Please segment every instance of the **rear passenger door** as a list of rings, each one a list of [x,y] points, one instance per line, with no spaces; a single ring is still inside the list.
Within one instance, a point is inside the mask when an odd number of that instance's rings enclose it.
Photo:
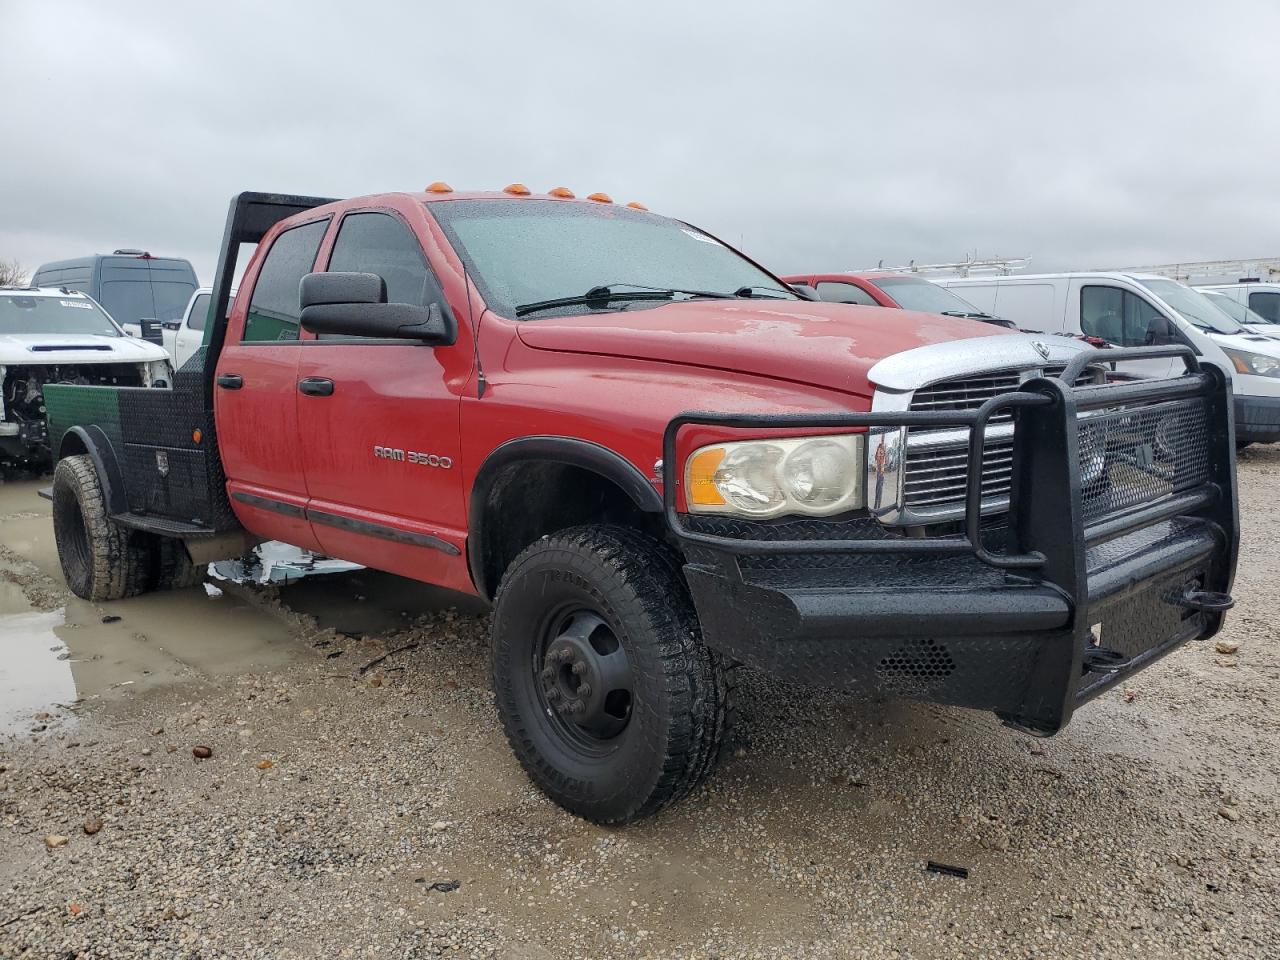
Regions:
[[[302,276],[312,271],[330,219],[326,218],[290,228],[267,240],[267,250],[237,297],[215,373],[215,414],[220,455],[226,472],[228,492],[238,517],[252,533],[313,550],[320,550],[305,514],[307,499],[297,405],[297,373],[299,358],[299,286]]]
[[[415,341],[305,335],[297,375],[297,401],[311,522],[325,553],[369,566],[452,586],[465,587],[467,578],[464,555],[466,526],[459,453],[460,393],[473,366],[468,330],[461,324],[458,344],[434,347]],[[425,211],[406,209],[362,209],[346,212],[339,224],[326,270],[377,273],[386,283],[387,301],[450,309],[414,228],[425,230]]]

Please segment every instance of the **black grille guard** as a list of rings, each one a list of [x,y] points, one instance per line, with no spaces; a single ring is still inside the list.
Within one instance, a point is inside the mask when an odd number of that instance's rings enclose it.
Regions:
[[[1174,346],[1090,350],[1079,353],[1058,377],[1028,380],[1015,390],[993,397],[974,410],[774,414],[684,413],[669,421],[663,436],[663,491],[665,520],[670,531],[681,543],[739,554],[903,554],[947,556],[970,554],[988,566],[1011,571],[1035,571],[1072,593],[1082,588],[1084,549],[1177,516],[1199,516],[1215,524],[1231,544],[1237,535],[1233,409],[1229,379],[1215,366],[1202,367],[1190,347]],[[690,530],[676,506],[684,467],[677,459],[678,431],[691,424],[733,428],[970,427],[963,535],[922,538],[787,540],[727,537]],[[1079,447],[1079,413],[1195,398],[1207,404],[1208,474],[1203,483],[1087,524],[1082,516]],[[1012,537],[1019,552],[992,553],[981,538],[982,460],[989,420],[1004,410],[1013,410],[1015,423],[1013,485],[1009,514]],[[1170,379],[1128,381],[1101,385],[1070,386],[1088,366],[1126,359],[1182,358],[1186,372]]]

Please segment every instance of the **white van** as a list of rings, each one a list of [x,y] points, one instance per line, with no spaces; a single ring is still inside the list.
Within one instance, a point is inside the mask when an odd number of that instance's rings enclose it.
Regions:
[[[1204,362],[1210,362],[1231,373],[1235,398],[1236,435],[1239,443],[1280,441],[1280,341],[1248,331],[1195,290],[1175,280],[1147,274],[1103,272],[967,278],[936,277],[935,282],[954,289],[981,309],[1013,320],[1022,328],[1052,333],[1083,334],[1099,337],[1120,347],[1183,342],[1191,346]],[[1119,363],[1119,369],[1139,376],[1171,376],[1182,361],[1161,359]]]
[[[180,369],[202,345],[212,291],[211,287],[199,287],[191,297],[181,319],[167,322],[163,326],[163,344],[172,359],[174,369]],[[230,293],[233,302],[236,292],[234,288]]]
[[[1252,310],[1241,301],[1215,289],[1200,287],[1194,287],[1215,305],[1251,333],[1265,335],[1273,339],[1280,340],[1280,323],[1273,323]]]
[[[1277,325],[1276,329],[1280,331],[1280,283],[1253,281],[1246,280],[1234,283],[1195,285],[1195,289],[1219,293],[1249,308],[1270,324]]]

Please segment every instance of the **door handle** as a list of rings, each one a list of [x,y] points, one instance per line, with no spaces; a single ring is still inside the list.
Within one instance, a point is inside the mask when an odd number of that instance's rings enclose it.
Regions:
[[[216,378],[217,385],[225,389],[234,390],[242,389],[243,383],[243,377],[237,374],[228,374],[219,374]]]
[[[316,377],[308,377],[298,381],[298,390],[305,395],[321,397],[331,396],[334,392],[335,385],[332,379]]]

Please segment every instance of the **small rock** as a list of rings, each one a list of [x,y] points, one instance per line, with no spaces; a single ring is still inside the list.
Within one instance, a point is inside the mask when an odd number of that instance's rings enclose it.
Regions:
[[[1218,811],[1219,816],[1231,822],[1238,822],[1241,818],[1241,814],[1237,809],[1227,806],[1223,806]]]
[[[1215,658],[1215,664],[1221,667],[1234,668],[1238,667],[1238,661],[1234,659],[1229,659]]]
[[[213,753],[212,748],[206,745],[197,745],[192,748],[193,757],[197,759],[207,759],[212,757]]]
[[[95,816],[90,816],[84,821],[83,830],[86,835],[91,835],[95,834],[101,830],[104,824],[102,818]]]
[[[1126,689],[1123,694],[1123,700],[1128,703],[1132,702],[1137,698],[1138,694],[1136,690],[1130,689]]]
[[[274,765],[272,760],[263,758],[256,765],[259,770],[266,770],[271,769]]]
[[[373,676],[369,681],[369,686],[374,687],[380,687],[383,681],[381,676]]]
[[[450,825],[447,821],[440,820],[432,823],[430,828],[432,832],[439,833],[446,831]]]
[[[164,726],[157,726],[151,730],[151,734],[155,737],[164,733]]]
[[[178,748],[176,744],[166,744],[166,753],[172,753],[176,752]]]
[[[110,624],[118,622],[122,619],[119,615],[104,615],[101,619],[102,624]]]
[[[152,755],[152,749],[148,747],[141,750],[141,755],[145,757]]]
[[[1215,649],[1217,653],[1225,655],[1231,655],[1238,652],[1240,645],[1240,641],[1229,639],[1218,639],[1215,644]]]
[[[1030,745],[1030,754],[1034,756],[1042,756],[1046,753],[1044,748],[1039,742],[1032,742]]]
[[[68,913],[73,916],[78,916],[82,911],[81,905],[77,903],[70,903],[68,906]]]
[[[63,846],[69,842],[69,837],[55,834],[45,835],[44,842],[47,848],[51,849]]]

